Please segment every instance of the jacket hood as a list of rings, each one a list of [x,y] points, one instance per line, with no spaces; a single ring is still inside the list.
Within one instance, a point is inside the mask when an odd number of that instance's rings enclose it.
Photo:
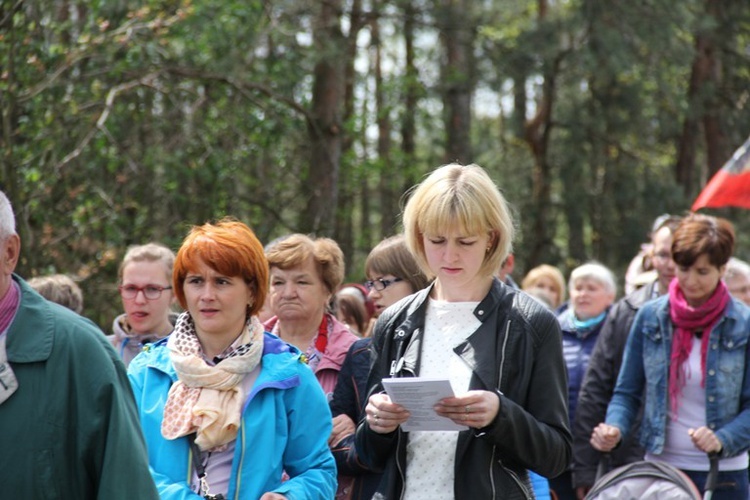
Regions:
[[[112,325],[112,331],[116,341],[120,344],[128,338],[128,343],[132,342],[139,343],[152,343],[164,337],[163,335],[157,334],[138,334],[131,331],[131,327],[127,321],[127,315],[123,313],[115,318]],[[169,317],[170,323],[174,326],[180,314],[170,310]]]

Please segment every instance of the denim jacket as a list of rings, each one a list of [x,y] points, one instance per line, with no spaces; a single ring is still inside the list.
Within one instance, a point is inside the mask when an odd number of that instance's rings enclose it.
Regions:
[[[622,365],[613,396],[607,411],[606,422],[619,428],[624,437],[628,434],[644,397],[645,403],[640,442],[647,450],[655,454],[661,453],[664,447],[668,414],[668,382],[673,330],[669,312],[669,296],[664,296],[644,305],[637,314],[628,339]],[[706,425],[715,432],[723,447],[721,453],[722,458],[735,456],[750,448],[750,365],[747,361],[750,331],[750,308],[732,297],[727,305],[723,315],[710,333],[706,365]]]

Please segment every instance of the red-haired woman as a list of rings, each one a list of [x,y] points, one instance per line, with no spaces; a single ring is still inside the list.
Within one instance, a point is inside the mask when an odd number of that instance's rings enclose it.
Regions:
[[[261,244],[246,225],[228,218],[218,223],[194,227],[183,242],[175,260],[173,284],[177,299],[186,312],[179,317],[173,333],[141,354],[130,364],[128,372],[139,409],[139,415],[148,447],[150,468],[162,499],[213,498],[259,498],[263,500],[280,500],[286,498],[332,498],[336,487],[336,465],[326,443],[331,430],[331,417],[325,396],[312,373],[300,361],[300,352],[264,331],[256,315],[264,303],[268,288],[268,266]]]
[[[591,440],[592,446],[601,451],[610,451],[629,432],[642,404],[645,404],[640,440],[647,452],[646,459],[666,462],[682,470],[703,490],[709,469],[708,453],[718,453],[720,460],[720,471],[714,499],[746,499],[748,494],[748,449],[750,445],[750,364],[748,360],[750,329],[750,309],[738,300],[731,297],[721,279],[734,247],[734,230],[726,220],[695,214],[685,218],[673,233],[672,256],[677,266],[676,279],[671,282],[667,295],[645,304],[636,315],[627,343],[622,365],[613,398],[608,407],[606,421],[595,428]]]

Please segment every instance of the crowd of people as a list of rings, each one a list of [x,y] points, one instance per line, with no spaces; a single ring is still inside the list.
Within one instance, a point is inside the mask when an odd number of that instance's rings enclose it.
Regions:
[[[602,262],[584,262],[566,275],[552,264],[536,265],[515,282],[514,226],[509,205],[489,175],[479,166],[451,164],[437,168],[409,191],[402,215],[403,232],[380,241],[367,256],[361,282],[344,283],[345,256],[334,239],[290,233],[263,246],[249,226],[231,217],[193,226],[175,251],[155,241],[128,248],[120,264],[117,283],[123,309],[106,335],[82,315],[84,290],[64,273],[24,280],[14,272],[22,248],[10,200],[0,191],[0,445],[6,478],[2,491],[26,498],[297,499],[452,499],[475,498],[583,500],[604,470],[646,460],[667,463],[683,472],[699,490],[705,490],[711,456],[720,464],[713,499],[748,499],[748,450],[750,446],[750,265],[736,258],[734,227],[725,219],[699,214],[659,216],[621,283],[626,292],[618,301],[618,278]],[[447,380],[453,392],[425,410],[444,427],[404,430],[425,411],[394,401],[385,386],[393,379]]]

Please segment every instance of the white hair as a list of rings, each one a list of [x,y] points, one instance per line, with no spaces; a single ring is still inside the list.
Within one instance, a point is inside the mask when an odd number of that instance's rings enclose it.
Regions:
[[[0,191],[0,240],[4,240],[12,235],[16,234],[15,216],[10,202],[4,192]]]
[[[743,275],[750,278],[750,264],[734,257],[731,257],[727,263],[725,272],[724,279],[730,279],[738,275]]]
[[[569,281],[569,286],[570,290],[573,290],[577,281],[583,279],[591,279],[603,285],[607,291],[613,294],[616,294],[616,281],[613,273],[605,266],[596,262],[589,262],[574,269],[571,273]]]

